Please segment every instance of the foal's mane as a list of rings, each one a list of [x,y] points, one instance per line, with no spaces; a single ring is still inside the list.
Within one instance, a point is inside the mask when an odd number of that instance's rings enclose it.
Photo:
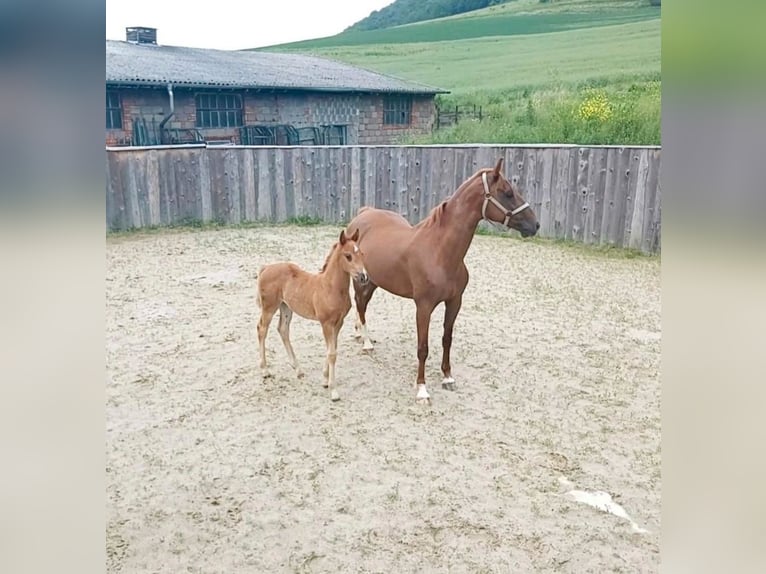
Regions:
[[[339,245],[337,241],[332,247],[325,260],[320,272],[321,273],[325,272],[329,264],[331,258],[336,249]]]
[[[431,210],[429,214],[420,222],[416,226],[430,227],[440,223],[448,201],[457,196],[473,183],[476,178],[480,177],[483,172],[488,172],[492,171],[492,168],[488,168],[484,169],[481,169],[476,172],[469,178],[461,184],[459,188],[451,195]]]

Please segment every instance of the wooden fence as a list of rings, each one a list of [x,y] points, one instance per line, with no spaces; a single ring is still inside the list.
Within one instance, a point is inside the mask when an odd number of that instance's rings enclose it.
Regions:
[[[656,252],[660,251],[661,192],[659,147],[496,146],[492,145],[454,146],[393,146],[207,147],[203,145],[157,148],[107,148],[106,221],[108,230],[121,230],[194,221],[234,223],[249,221],[283,222],[302,217],[316,218],[329,223],[345,223],[365,204],[399,212],[415,224],[478,169],[493,166],[500,155],[506,159],[505,171],[533,208],[541,225],[540,236],[570,239],[591,244],[609,244]]]

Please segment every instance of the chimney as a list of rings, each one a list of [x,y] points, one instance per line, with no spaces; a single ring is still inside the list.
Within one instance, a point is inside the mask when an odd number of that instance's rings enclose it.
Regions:
[[[131,43],[138,44],[145,44],[156,45],[157,43],[156,38],[157,28],[141,27],[126,27],[126,40]]]

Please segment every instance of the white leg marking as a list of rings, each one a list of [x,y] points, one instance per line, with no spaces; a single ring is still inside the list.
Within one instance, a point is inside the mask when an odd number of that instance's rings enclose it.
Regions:
[[[425,400],[430,399],[430,396],[426,388],[426,384],[419,384],[418,387],[417,395],[417,399],[421,399]]]
[[[450,376],[451,377],[444,377],[443,381],[441,382],[444,384],[453,384],[455,383],[455,379],[454,378]]]

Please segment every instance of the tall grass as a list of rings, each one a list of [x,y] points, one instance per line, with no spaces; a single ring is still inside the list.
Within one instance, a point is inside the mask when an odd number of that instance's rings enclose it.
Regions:
[[[427,136],[407,138],[404,143],[428,144],[481,142],[488,143],[566,143],[588,145],[659,145],[661,112],[660,79],[658,74],[628,78],[602,79],[574,84],[560,84],[544,87],[481,92],[456,96],[440,97],[439,104],[448,109],[456,106],[483,106],[483,121],[464,120],[453,126],[438,130]]]

